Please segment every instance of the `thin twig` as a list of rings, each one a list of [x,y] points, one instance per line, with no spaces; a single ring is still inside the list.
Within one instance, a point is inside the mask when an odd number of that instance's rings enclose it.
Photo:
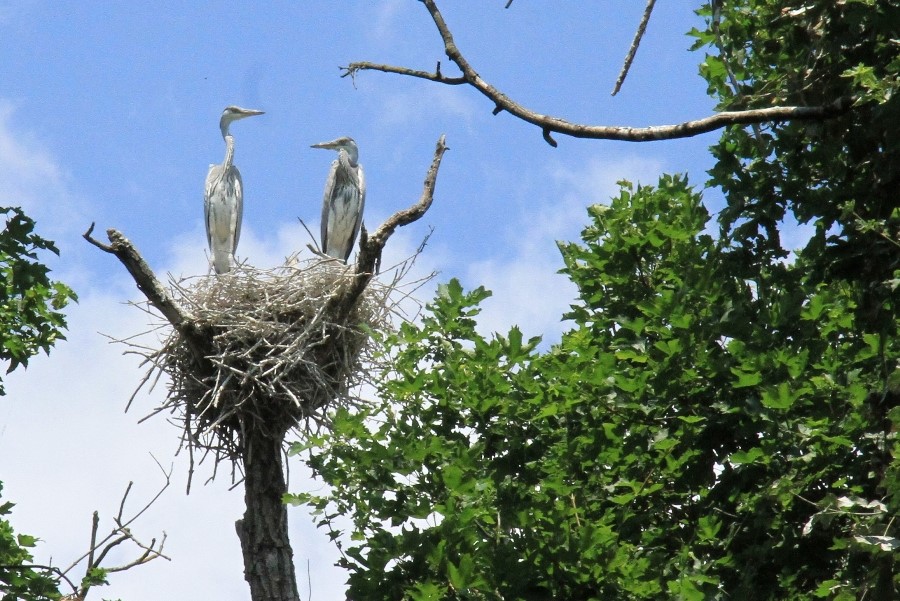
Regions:
[[[640,22],[630,47],[627,54],[621,71],[617,79],[611,95],[615,96],[619,91],[626,78],[646,29],[651,14],[656,0],[648,0]]]
[[[0,564],[0,570],[16,570],[20,571],[29,570],[37,570],[49,572],[53,574],[60,579],[65,581],[77,595],[78,588],[59,567],[50,565],[34,564],[26,564],[8,565]]]

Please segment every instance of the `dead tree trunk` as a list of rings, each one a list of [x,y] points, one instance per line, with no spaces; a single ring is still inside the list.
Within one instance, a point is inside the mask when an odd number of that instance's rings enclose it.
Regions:
[[[292,550],[288,536],[287,508],[281,499],[287,491],[283,475],[282,456],[282,439],[275,440],[256,429],[250,429],[243,443],[244,484],[246,508],[244,517],[235,524],[242,549],[245,578],[250,587],[252,601],[299,601]]]

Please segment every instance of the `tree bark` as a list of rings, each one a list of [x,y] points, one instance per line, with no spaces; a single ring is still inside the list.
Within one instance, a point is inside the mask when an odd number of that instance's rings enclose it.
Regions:
[[[253,427],[245,436],[243,442],[243,461],[245,477],[245,495],[246,509],[243,519],[237,521],[235,525],[241,544],[245,570],[245,578],[250,587],[252,601],[299,601],[292,550],[288,536],[287,507],[281,499],[287,491],[283,474],[281,438],[274,440]]]

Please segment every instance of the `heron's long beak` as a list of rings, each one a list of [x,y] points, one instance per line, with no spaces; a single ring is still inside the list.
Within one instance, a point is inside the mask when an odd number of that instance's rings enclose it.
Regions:
[[[328,149],[334,150],[339,147],[337,140],[333,140],[335,141],[324,142],[311,145],[311,148]]]
[[[242,113],[240,114],[240,118],[265,114],[265,112],[261,110],[249,109],[244,109]]]

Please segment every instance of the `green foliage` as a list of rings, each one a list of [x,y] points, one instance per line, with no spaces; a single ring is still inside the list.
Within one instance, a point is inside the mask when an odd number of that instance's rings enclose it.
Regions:
[[[683,178],[663,177],[657,188],[623,186],[611,205],[590,207],[592,223],[583,233],[583,244],[561,245],[567,272],[580,289],[580,300],[568,316],[576,326],[543,355],[515,329],[487,340],[474,330],[477,304],[489,294],[481,288],[466,294],[455,280],[443,287],[421,326],[406,324],[388,341],[394,373],[381,384],[382,403],[361,414],[339,413],[332,432],[308,461],[332,488],[330,494],[293,497],[314,506],[324,526],[340,515],[352,517],[351,543],[344,550],[354,599],[550,599],[631,599],[676,598],[807,599],[836,596],[843,591],[875,590],[896,565],[898,492],[893,424],[900,415],[874,417],[886,393],[880,368],[899,352],[895,331],[881,338],[860,332],[850,284],[825,287],[809,280],[803,259],[748,282],[732,270],[731,250],[703,233],[709,216]],[[794,281],[795,288],[778,289],[779,281]]]
[[[87,590],[94,586],[101,586],[109,584],[108,579],[109,570],[98,567],[93,567],[88,570],[87,575],[81,580],[80,587],[81,590]]]
[[[0,360],[9,361],[7,374],[21,365],[27,367],[28,359],[42,349],[46,354],[57,340],[64,338],[62,331],[66,325],[62,310],[70,300],[76,300],[74,292],[63,284],[51,281],[48,276],[50,270],[38,260],[38,251],[45,250],[58,254],[58,250],[53,243],[34,233],[34,222],[17,207],[0,207],[0,213],[6,217],[5,229],[0,233]],[[0,395],[4,390],[0,384]]]
[[[623,184],[609,206],[592,205],[581,243],[560,244],[566,273],[578,287],[580,297],[567,316],[574,324],[557,345],[542,353],[515,328],[505,335],[481,336],[474,328],[479,304],[489,293],[480,288],[466,293],[455,280],[442,287],[421,325],[407,324],[383,342],[393,370],[380,385],[380,402],[360,413],[339,412],[328,437],[308,442],[309,465],[332,488],[323,494],[290,497],[313,506],[323,527],[338,528],[338,517],[350,519],[349,541],[336,530],[354,599],[861,599],[884,601],[900,598],[900,442],[900,376],[897,293],[900,282],[900,104],[899,4],[897,0],[786,1],[738,0],[702,8],[708,27],[691,32],[706,56],[699,68],[723,111],[782,105],[821,105],[852,98],[853,110],[831,120],[728,128],[712,150],[716,160],[708,186],[722,190],[726,201],[715,239],[701,197],[681,177],[663,176],[655,188]],[[812,226],[812,237],[792,257],[783,241],[788,217]]]
[[[900,93],[900,54],[897,50],[897,33],[900,29],[900,4],[899,0],[813,1],[783,1],[739,0],[721,4],[717,14],[707,7],[700,12],[710,18],[708,30],[691,32],[697,37],[696,48],[706,48],[724,68],[714,71],[700,68],[723,111],[781,105],[825,105],[842,98],[853,99],[855,108],[842,116],[822,122],[783,122],[756,128],[729,127],[712,151],[717,159],[710,184],[723,189],[728,203],[720,218],[723,236],[733,241],[734,266],[750,278],[787,253],[782,245],[780,224],[787,214],[815,227],[815,234],[804,249],[812,277],[825,284],[835,279],[855,281],[858,313],[875,329],[891,328],[892,313],[883,306],[892,303],[893,292],[885,284],[900,268],[900,212],[896,192],[900,186]]]
[[[27,567],[34,561],[30,551],[36,544],[37,539],[31,536],[15,533],[9,523],[4,517],[10,514],[13,503],[0,503],[0,601],[35,601],[54,600],[60,597],[57,587],[57,581],[48,572]],[[2,483],[0,483],[0,491],[2,491]]]
[[[42,350],[46,353],[56,341],[63,338],[62,331],[66,324],[61,310],[76,297],[72,290],[60,283],[51,281],[48,276],[49,269],[38,261],[38,251],[58,252],[54,244],[34,233],[34,222],[17,207],[0,207],[0,214],[5,215],[5,226],[0,235],[0,360],[9,361],[7,374],[20,366],[26,367],[29,358]],[[6,518],[14,504],[7,502],[0,505],[0,601],[58,599],[57,580],[49,571],[30,567],[33,559],[29,550],[34,547],[38,539],[32,536],[21,534],[16,535]],[[0,382],[0,396],[5,392]]]

